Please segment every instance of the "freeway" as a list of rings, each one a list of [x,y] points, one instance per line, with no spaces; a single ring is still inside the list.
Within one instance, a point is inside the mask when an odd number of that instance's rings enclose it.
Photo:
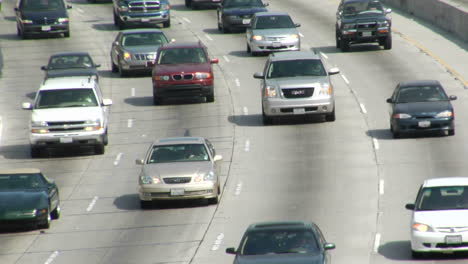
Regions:
[[[295,21],[302,24],[303,50],[316,49],[321,52],[328,66],[339,66],[341,74],[333,77],[337,107],[337,120],[331,124],[314,119],[311,123],[293,122],[268,127],[262,126],[259,81],[252,78],[252,73],[262,70],[266,57],[249,57],[245,50],[245,35],[241,33],[222,34],[217,31],[215,10],[187,10],[181,0],[172,0],[172,26],[164,30],[167,36],[180,41],[201,39],[207,46],[212,56],[221,60],[215,68],[216,102],[207,104],[198,101],[159,106],[152,105],[151,80],[146,74],[122,79],[111,72],[109,55],[111,43],[117,32],[112,20],[112,5],[108,3],[91,4],[83,0],[74,0],[71,12],[71,39],[45,38],[21,41],[17,36],[12,1],[4,1],[0,23],[0,45],[3,62],[0,104],[0,167],[38,167],[57,182],[61,190],[62,216],[47,230],[2,230],[0,234],[0,263],[5,264],[150,263],[207,264],[230,263],[234,257],[223,252],[226,247],[237,246],[244,230],[251,222],[275,220],[309,220],[317,223],[329,241],[336,243],[337,248],[331,252],[333,263],[419,263],[411,260],[409,245],[409,213],[403,204],[413,201],[418,187],[424,179],[440,176],[463,176],[468,167],[464,159],[468,153],[466,143],[468,106],[464,82],[468,77],[461,65],[468,60],[465,43],[454,44],[443,32],[436,32],[398,13],[393,13],[394,27],[399,33],[393,36],[393,50],[381,50],[372,45],[359,46],[344,54],[334,47],[334,20],[338,0],[271,0],[268,9],[288,11]],[[28,134],[29,112],[20,110],[21,101],[31,101],[43,77],[43,72],[39,69],[53,52],[87,50],[97,63],[102,64],[100,81],[105,97],[113,98],[108,149],[104,155],[97,156],[84,150],[77,152],[54,152],[48,157],[32,160],[29,155]],[[185,135],[203,136],[209,138],[224,158],[222,171],[223,193],[220,204],[216,206],[197,201],[170,203],[148,210],[140,210],[137,193],[137,177],[139,169],[134,160],[143,156],[149,143],[155,138]],[[459,96],[455,106],[457,131],[454,137],[419,137],[393,140],[388,129],[388,107],[385,102],[398,82],[413,79],[439,79],[449,93]],[[465,263],[467,259],[443,255],[430,263]],[[448,67],[460,75],[455,77]]]

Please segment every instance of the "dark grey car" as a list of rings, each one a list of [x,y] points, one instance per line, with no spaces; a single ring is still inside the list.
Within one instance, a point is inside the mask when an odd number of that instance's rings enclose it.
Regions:
[[[111,53],[110,52],[112,72],[119,72],[120,76],[123,77],[127,75],[131,72],[140,71],[144,71],[151,72],[156,56],[156,52],[159,46],[168,42],[168,40],[163,32],[158,29],[134,29],[130,30],[126,30],[119,32],[112,44]]]
[[[101,64],[95,64],[88,52],[67,52],[65,53],[58,53],[51,56],[48,62],[48,65],[42,66],[41,68],[45,73],[45,79],[50,78],[58,77],[75,76],[90,76],[98,80],[98,72],[97,68],[99,68]]]

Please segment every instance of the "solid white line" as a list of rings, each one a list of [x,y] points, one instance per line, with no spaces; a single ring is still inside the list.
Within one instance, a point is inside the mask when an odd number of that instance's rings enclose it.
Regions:
[[[246,140],[244,150],[245,152],[249,152],[250,150],[250,140]]]
[[[322,56],[326,59],[328,59],[328,57],[325,53],[321,52],[320,51],[321,56]]]
[[[380,195],[384,195],[384,180],[380,180],[379,185],[379,193]]]
[[[133,119],[128,119],[128,125],[127,123],[129,129],[130,128],[133,126]]]
[[[346,83],[346,84],[350,84],[349,80],[347,79],[345,75],[341,74],[341,76]]]
[[[189,23],[191,23],[191,22],[188,18],[184,17],[182,17],[183,20]]]
[[[364,104],[361,103],[360,106],[362,113],[366,114],[367,112],[367,111]]]
[[[248,115],[248,108],[244,106],[243,109],[243,113],[244,115]]]
[[[382,234],[378,233],[375,235],[374,246],[374,252],[376,252],[377,254],[380,245],[381,235]]]
[[[237,87],[240,87],[240,81],[237,77],[235,80],[235,82]]]
[[[99,198],[98,196],[95,196],[87,208],[86,211],[89,212],[92,210],[96,203]]]
[[[228,56],[224,55],[223,54],[223,58],[227,61],[225,62],[230,62],[230,60]]]
[[[235,190],[235,194],[236,196],[240,195],[242,189],[243,183],[241,182],[239,183],[238,183]]]
[[[114,164],[116,167],[119,163],[123,154],[124,153],[119,153],[116,158],[114,162]]]
[[[211,250],[215,251],[219,249],[224,237],[224,234],[222,233],[220,233],[217,237]]]
[[[374,149],[377,150],[379,150],[379,143],[377,139],[375,137],[373,140]]]
[[[299,33],[300,37],[304,38],[303,37],[305,36],[301,33]]]
[[[208,34],[205,34],[205,36],[208,40],[213,41],[213,37],[212,39]]]
[[[134,97],[136,93],[136,89],[135,88],[131,88],[131,96]]]
[[[3,120],[1,116],[0,117],[0,145],[1,143],[3,129]]]
[[[49,257],[44,264],[49,264],[53,262],[55,258],[59,255],[59,252],[58,251],[54,251]]]

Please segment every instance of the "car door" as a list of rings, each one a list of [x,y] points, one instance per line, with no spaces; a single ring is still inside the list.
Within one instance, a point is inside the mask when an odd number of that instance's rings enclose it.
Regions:
[[[58,189],[54,181],[47,178],[45,175],[41,174],[43,180],[46,182],[47,186],[48,195],[50,203],[50,210],[54,210],[59,204],[59,194]]]
[[[389,113],[389,117],[391,121],[394,113],[395,103],[395,99],[396,101],[398,93],[400,89],[399,83],[395,88],[395,89],[391,97],[390,96],[391,102],[390,101],[388,109]]]
[[[246,38],[247,38],[246,40],[249,46],[250,46],[250,44],[252,37],[253,33],[253,29],[252,29],[253,27],[256,23],[257,17],[254,15],[252,18],[252,19],[249,25],[246,29]]]

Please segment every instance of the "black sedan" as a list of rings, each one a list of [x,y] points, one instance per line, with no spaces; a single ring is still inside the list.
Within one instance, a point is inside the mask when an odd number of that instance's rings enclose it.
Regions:
[[[455,135],[454,114],[453,106],[450,101],[458,98],[455,96],[448,96],[439,81],[431,80],[413,81],[400,83],[397,85],[393,94],[387,101],[391,106],[390,113],[390,129],[394,138],[399,138],[404,133],[427,131],[441,131],[446,132],[450,135]]]
[[[254,14],[258,12],[264,12],[268,10],[264,7],[269,4],[264,4],[262,0],[224,0],[218,7],[217,13],[218,21],[218,29],[224,33],[230,32],[233,30],[244,30],[250,25],[251,19]]]
[[[278,263],[301,264],[319,264],[330,263],[330,257],[328,250],[336,248],[334,244],[326,242],[325,238],[317,225],[310,222],[264,222],[250,225],[244,234],[238,249],[232,248],[227,248],[225,253],[232,254],[236,254],[234,264],[257,264]]]
[[[49,228],[51,220],[60,218],[60,205],[58,188],[54,181],[48,178],[37,169],[4,169],[0,171],[0,226],[4,227],[10,225],[16,226],[33,225],[42,228]]]
[[[40,67],[46,72],[45,79],[49,78],[71,76],[89,76],[98,79],[98,72],[97,68],[101,66],[99,64],[95,64],[88,52],[67,52],[65,53],[59,53],[52,55],[49,59],[48,65]]]

